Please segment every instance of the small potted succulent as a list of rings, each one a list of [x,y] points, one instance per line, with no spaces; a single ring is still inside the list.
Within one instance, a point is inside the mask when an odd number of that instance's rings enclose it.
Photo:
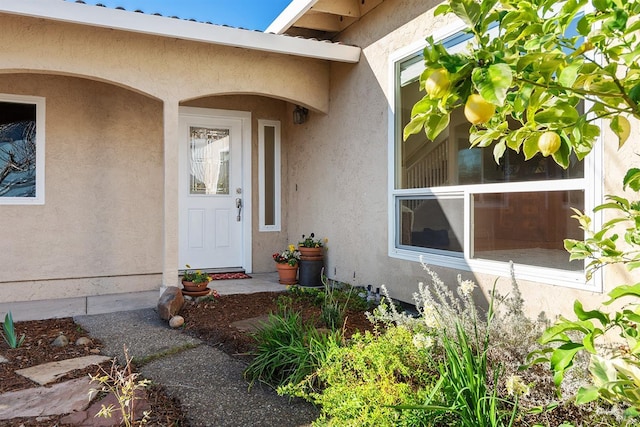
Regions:
[[[297,283],[297,275],[298,265],[300,258],[300,253],[292,243],[283,251],[274,253],[272,257],[276,263],[276,265],[279,275],[279,282],[282,284],[291,285]]]
[[[209,274],[200,270],[190,270],[190,265],[186,264],[187,270],[183,273],[182,280],[182,284],[185,290],[189,292],[196,292],[205,290],[207,286],[212,279]]]

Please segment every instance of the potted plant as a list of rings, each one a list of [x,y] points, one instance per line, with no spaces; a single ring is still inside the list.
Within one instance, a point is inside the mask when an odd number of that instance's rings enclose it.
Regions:
[[[302,238],[303,240],[298,243],[302,261],[303,260],[321,260],[323,257],[324,244],[327,242],[327,239],[315,239],[315,234],[311,233],[307,238],[303,233]]]
[[[277,252],[272,255],[276,265],[279,275],[279,283],[289,285],[295,284],[297,281],[297,275],[298,265],[300,258],[300,253],[293,244],[290,244],[287,249],[281,252]]]
[[[204,291],[209,283],[212,279],[209,274],[200,270],[188,270],[191,268],[188,264],[186,265],[187,269],[184,273],[182,277],[182,283],[184,291],[191,292],[197,292]]]

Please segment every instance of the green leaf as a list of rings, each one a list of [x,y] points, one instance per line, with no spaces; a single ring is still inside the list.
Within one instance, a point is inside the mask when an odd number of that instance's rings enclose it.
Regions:
[[[579,320],[585,321],[586,320],[595,319],[599,320],[601,324],[606,326],[609,322],[608,316],[598,310],[584,311],[582,303],[577,299],[574,303],[574,312]]]
[[[578,21],[577,26],[577,32],[583,36],[588,36],[591,31],[591,23],[587,20],[585,16],[584,16]]]
[[[585,348],[582,344],[570,342],[562,345],[555,350],[550,360],[551,366],[555,373],[554,376],[554,381],[558,386],[562,380],[564,371],[572,366],[574,357],[575,357],[576,353]]]
[[[627,171],[625,176],[623,180],[623,189],[626,189],[628,187],[635,191],[640,191],[640,169],[636,168],[632,168]]]
[[[640,297],[640,283],[633,285],[621,285],[614,288],[608,295],[611,299],[603,303],[605,305],[609,305],[618,299],[627,296],[631,296]]]
[[[576,61],[571,64],[563,69],[559,76],[558,81],[561,85],[568,88],[572,87],[577,79],[579,71],[582,66],[582,61]]]
[[[588,321],[573,321],[564,320],[546,329],[539,339],[540,344],[545,344],[556,341],[571,343],[570,339],[567,337],[566,332],[575,330],[585,334],[593,332],[594,328],[592,323]]]
[[[605,27],[611,31],[621,31],[625,29],[627,21],[629,17],[628,13],[622,9],[615,9],[612,17],[605,21]]]
[[[631,99],[636,103],[640,103],[640,82],[630,89],[628,94]]]
[[[501,159],[504,154],[506,150],[506,144],[504,140],[502,140],[495,144],[493,153],[496,164],[499,164]]]
[[[466,25],[473,28],[476,24],[481,14],[481,10],[480,6],[476,1],[472,0],[457,0],[449,3],[450,7],[454,14],[460,18]]]
[[[478,90],[481,96],[487,101],[499,106],[503,106],[509,89],[513,81],[513,74],[510,67],[506,64],[502,63],[493,64],[486,68],[475,68],[472,73],[472,79],[473,83]]]
[[[534,119],[537,123],[551,125],[555,125],[559,124],[566,125],[574,124],[579,118],[579,113],[573,105],[565,102],[560,102],[555,105],[539,112],[535,114]]]
[[[569,145],[565,137],[561,137],[561,144],[559,149],[551,155],[556,163],[565,169],[567,169],[569,165],[570,159],[571,150]]]
[[[428,113],[434,105],[434,100],[433,100],[427,96],[425,96],[412,107],[411,117],[421,114]]]
[[[594,385],[599,385],[601,386],[606,384],[617,379],[617,375],[616,370],[612,363],[603,358],[596,355],[591,357],[589,364],[589,372],[593,375]]]
[[[598,399],[600,395],[599,394],[599,388],[594,386],[587,387],[581,387],[578,391],[576,395],[576,404],[583,404],[591,402]]]
[[[447,4],[440,4],[434,11],[434,16],[438,16],[444,14],[449,13],[451,10],[450,6]]]
[[[426,121],[428,116],[425,114],[420,114],[420,115],[413,117],[409,123],[405,126],[403,134],[403,140],[406,141],[410,135],[416,134],[420,132],[424,125]]]
[[[625,129],[624,125],[625,119],[618,115],[616,115],[611,119],[610,124],[610,128],[616,135],[619,139],[619,144],[618,148],[622,148],[622,147],[628,138],[629,134],[629,128]],[[628,121],[627,124],[628,126]]]
[[[449,114],[444,114],[440,115],[436,114],[431,114],[428,118],[425,124],[425,131],[428,138],[433,142],[439,134],[445,129],[446,129],[449,124],[450,117]]]
[[[595,334],[588,334],[583,338],[582,343],[587,351],[592,354],[596,354],[597,352],[595,348]]]
[[[611,7],[612,1],[610,0],[593,0],[593,6],[599,11],[604,12]]]
[[[523,146],[523,151],[525,156],[525,160],[529,160],[539,152],[538,145],[538,141],[541,134],[537,132],[525,139]]]

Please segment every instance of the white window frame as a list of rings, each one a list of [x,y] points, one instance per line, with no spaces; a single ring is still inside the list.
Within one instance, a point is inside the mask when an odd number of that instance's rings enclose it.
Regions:
[[[6,102],[36,105],[36,197],[0,197],[0,205],[43,205],[45,202],[45,107],[46,103],[44,97],[16,95],[10,94],[0,94],[0,101]]]
[[[259,196],[259,231],[264,232],[270,232],[281,231],[281,125],[280,121],[268,120],[259,119],[258,122],[258,164]],[[266,209],[265,200],[266,196],[265,181],[265,127],[274,127],[274,213],[274,224],[265,225],[266,219]]]
[[[483,193],[498,193],[506,189],[511,192],[566,190],[584,190],[585,212],[591,212],[596,205],[602,202],[603,186],[602,180],[603,148],[601,137],[595,142],[593,151],[583,160],[584,178],[563,180],[543,181],[536,183],[526,182],[503,184],[478,184],[471,187],[466,185],[415,189],[396,189],[396,141],[402,140],[402,127],[400,121],[400,115],[396,116],[397,96],[400,90],[400,65],[423,51],[427,44],[424,38],[390,54],[389,59],[389,73],[388,156],[388,257],[417,262],[423,261],[427,264],[460,270],[505,277],[510,276],[510,265],[506,262],[478,259],[472,259],[471,236],[471,225],[472,199],[474,194]],[[400,246],[398,242],[399,219],[397,215],[399,210],[397,206],[401,197],[462,197],[464,201],[464,231],[463,254],[433,249],[418,250]],[[567,287],[596,292],[603,292],[602,271],[595,272],[591,280],[586,280],[584,271],[571,271],[538,266],[514,263],[514,271],[516,279]],[[465,28],[463,21],[458,20],[432,35],[435,41],[442,41],[460,34]],[[602,224],[602,216],[599,212],[592,215],[596,229]],[[603,130],[601,121],[593,122]]]

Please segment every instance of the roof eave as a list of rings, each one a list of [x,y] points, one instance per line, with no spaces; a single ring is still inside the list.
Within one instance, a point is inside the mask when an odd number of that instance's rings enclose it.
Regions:
[[[357,63],[360,57],[361,49],[358,47],[254,31],[145,14],[62,1],[40,0],[23,0],[19,2],[12,0],[0,0],[0,13],[39,18],[57,21],[166,37],[241,48],[340,62]]]
[[[282,34],[286,32],[299,19],[313,7],[319,0],[292,0],[291,2],[282,12],[269,26],[265,31],[269,33]]]

